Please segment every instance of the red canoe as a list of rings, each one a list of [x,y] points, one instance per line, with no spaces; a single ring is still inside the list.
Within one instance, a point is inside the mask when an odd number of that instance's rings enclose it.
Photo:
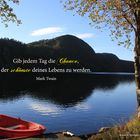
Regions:
[[[39,124],[33,122],[29,122],[21,119],[19,118],[15,118],[8,116],[0,114],[0,135],[1,137],[12,138],[19,138],[33,136],[39,135],[43,134],[43,133],[46,129],[45,127]]]

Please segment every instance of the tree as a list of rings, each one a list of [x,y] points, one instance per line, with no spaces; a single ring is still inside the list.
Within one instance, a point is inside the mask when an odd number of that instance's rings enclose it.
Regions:
[[[117,39],[118,41],[118,45],[124,45],[125,47],[129,47],[132,43],[131,37],[134,32],[135,36],[135,45],[134,49],[135,55],[134,59],[135,61],[135,75],[137,91],[140,92],[140,0],[68,0],[64,2],[64,7],[68,10],[76,10],[77,13],[82,16],[86,15],[90,18],[91,22],[90,24],[95,26],[97,28],[101,29],[102,27],[106,27],[110,29],[111,33],[112,40]]]
[[[8,26],[8,22],[11,21],[17,23],[17,25],[21,24],[21,20],[18,19],[13,10],[12,6],[10,6],[10,3],[12,5],[12,3],[17,4],[19,4],[19,0],[0,0],[0,14],[1,22],[5,24],[6,28]]]

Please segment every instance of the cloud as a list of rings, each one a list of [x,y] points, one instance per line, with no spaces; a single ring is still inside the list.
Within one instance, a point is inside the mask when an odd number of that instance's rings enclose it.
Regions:
[[[52,105],[46,105],[38,103],[31,103],[30,105],[31,109],[35,110],[36,111],[41,113],[41,115],[56,115],[60,113],[60,110],[56,107]]]
[[[88,38],[92,38],[96,36],[92,33],[84,33],[82,34],[77,34],[76,36],[82,39]]]
[[[75,109],[80,110],[89,110],[91,107],[87,104],[77,104],[75,107]]]
[[[48,35],[52,34],[57,33],[63,32],[63,28],[57,27],[46,27],[48,28],[44,28],[36,30],[31,33],[31,36],[35,36]]]

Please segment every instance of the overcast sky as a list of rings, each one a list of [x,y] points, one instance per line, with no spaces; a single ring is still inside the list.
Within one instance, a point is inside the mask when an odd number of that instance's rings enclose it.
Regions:
[[[63,4],[58,0],[20,0],[20,5],[18,6],[14,6],[14,10],[18,17],[22,20],[22,24],[20,26],[16,26],[16,24],[10,23],[8,27],[9,28],[5,28],[3,24],[1,24],[0,35],[0,37],[4,37],[13,38],[22,42],[26,43],[39,40],[42,39],[48,39],[53,38],[57,36],[68,34],[71,34],[76,36],[82,39],[88,43],[95,51],[96,52],[100,52],[113,53],[117,55],[120,59],[131,60],[133,60],[133,47],[130,48],[132,49],[127,49],[121,46],[118,46],[116,42],[112,42],[107,29],[103,29],[103,33],[99,30],[97,30],[89,25],[90,20],[86,17],[81,17],[78,15],[74,15],[76,14],[72,11],[67,11],[63,8]]]

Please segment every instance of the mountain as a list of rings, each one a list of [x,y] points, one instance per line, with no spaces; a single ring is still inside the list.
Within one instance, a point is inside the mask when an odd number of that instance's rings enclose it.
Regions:
[[[0,66],[8,65],[12,65],[12,59],[15,58],[21,58],[19,57],[23,56],[24,49],[26,48],[26,44],[23,43],[19,41],[13,39],[3,38],[4,39],[0,39]]]
[[[77,59],[78,59],[82,67],[90,68],[93,72],[134,72],[134,64],[132,61],[120,60],[116,55],[109,53],[95,53],[91,46],[90,47],[87,43],[80,39],[74,36],[70,35],[66,35],[58,37],[48,40],[42,40],[34,42],[28,44],[28,47],[35,48],[41,47],[48,48],[48,50],[51,50],[49,54],[52,54],[51,57],[57,56],[66,57]],[[78,65],[77,67],[79,67]]]
[[[108,53],[96,53],[92,48],[92,47],[82,40],[74,36],[70,35],[65,35],[63,36],[57,37],[53,39],[36,41],[28,44],[24,44],[18,41],[6,39],[0,39],[0,65],[4,66],[5,65],[9,65],[9,66],[13,65],[12,59],[16,57],[17,58],[26,59],[30,58],[31,59],[38,59],[40,58],[47,59],[51,58],[58,61],[54,64],[46,65],[50,67],[50,66],[60,68],[84,68],[82,67],[89,69],[93,72],[134,72],[134,64],[132,61],[120,60],[116,55]],[[77,63],[65,64],[61,65],[59,64],[59,60],[63,58],[63,59],[72,60],[76,60]],[[36,66],[43,68],[47,66],[36,64]],[[31,67],[35,66],[34,64],[32,65],[28,65],[27,63],[26,67]]]

